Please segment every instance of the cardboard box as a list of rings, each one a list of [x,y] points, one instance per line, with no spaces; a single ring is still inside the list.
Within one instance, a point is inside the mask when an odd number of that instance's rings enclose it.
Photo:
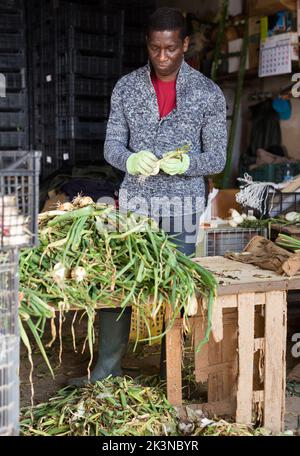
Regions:
[[[54,210],[57,208],[58,203],[64,203],[70,200],[68,198],[65,193],[56,193],[55,189],[50,191],[48,193],[48,199],[47,199],[41,212],[45,212],[49,211]]]
[[[248,0],[249,16],[259,16],[275,14],[276,12],[287,9],[295,11],[297,4],[297,0]]]
[[[242,212],[241,206],[237,203],[235,197],[239,190],[240,189],[224,189],[219,191],[215,198],[213,199],[211,213],[212,217],[218,217],[222,219],[228,219],[230,216],[229,210],[232,208],[238,210],[236,211]]]

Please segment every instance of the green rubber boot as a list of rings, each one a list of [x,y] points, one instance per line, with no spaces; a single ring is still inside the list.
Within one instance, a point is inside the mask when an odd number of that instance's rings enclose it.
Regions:
[[[99,312],[99,338],[98,359],[96,364],[90,375],[90,380],[88,376],[70,379],[67,384],[70,386],[81,387],[89,383],[94,383],[107,377],[110,375],[117,376],[121,376],[122,374],[121,364],[122,358],[125,355],[129,338],[131,318],[131,306],[124,311],[124,312],[121,318],[117,322],[117,319],[121,312],[120,309],[101,309]]]

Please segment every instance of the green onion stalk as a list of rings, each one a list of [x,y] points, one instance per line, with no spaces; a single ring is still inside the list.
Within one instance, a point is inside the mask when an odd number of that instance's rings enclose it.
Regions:
[[[137,306],[137,326],[144,322],[148,330],[148,337],[139,341],[146,341],[161,338],[172,326],[176,317],[182,315],[184,332],[190,331],[188,316],[190,312],[191,303],[201,296],[201,301],[206,308],[208,320],[205,338],[196,349],[200,350],[201,346],[208,341],[211,325],[212,308],[217,288],[217,282],[213,275],[190,258],[178,251],[170,236],[160,229],[152,219],[130,213],[122,214],[112,206],[92,203],[91,198],[83,197],[61,206],[64,210],[60,209],[40,214],[39,219],[39,244],[37,248],[23,251],[20,256],[20,268],[19,318],[21,338],[27,348],[30,361],[32,352],[28,333],[28,329],[32,334],[53,376],[53,372],[42,341],[46,322],[51,321],[52,339],[48,344],[50,347],[56,338],[55,316],[59,314],[59,326],[61,331],[62,315],[70,309],[83,312],[88,318],[88,330],[87,339],[90,355],[89,371],[92,360],[94,336],[93,325],[97,308],[101,306],[113,307],[120,306],[124,312],[126,306]],[[150,323],[155,322],[160,311],[165,311],[167,305],[171,305],[172,317],[163,334],[155,337],[151,335]],[[137,335],[135,346],[139,340]]]
[[[300,239],[295,238],[291,236],[280,233],[277,238],[275,242],[280,246],[288,250],[291,250],[295,252],[299,252],[300,250]]]

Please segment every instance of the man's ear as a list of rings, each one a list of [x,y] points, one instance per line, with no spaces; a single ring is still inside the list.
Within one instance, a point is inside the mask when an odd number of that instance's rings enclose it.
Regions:
[[[186,36],[183,42],[183,49],[184,53],[186,53],[188,49],[190,40],[190,39],[188,35],[187,38]]]

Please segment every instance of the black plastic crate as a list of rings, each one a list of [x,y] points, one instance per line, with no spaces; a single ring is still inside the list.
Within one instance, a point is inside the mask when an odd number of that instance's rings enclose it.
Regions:
[[[23,0],[0,0],[0,10],[9,10],[18,11],[23,9]]]
[[[19,111],[21,112],[0,112],[0,129],[23,129],[25,128],[25,123],[26,121],[24,112]],[[0,134],[1,136],[1,132],[0,130]]]
[[[60,77],[57,84],[57,90],[59,94],[69,94],[81,96],[106,97],[110,97],[115,83],[114,81],[101,79],[103,80],[85,78],[75,75],[71,75],[71,79],[64,77]]]
[[[24,45],[24,37],[22,33],[0,33],[0,49],[1,51],[12,50],[20,50]]]
[[[281,214],[285,214],[289,212],[300,212],[300,193],[295,192],[291,193],[279,192],[277,191],[273,193],[266,193],[266,197],[264,203],[263,212],[265,217],[274,217]]]
[[[58,37],[58,45],[60,50],[65,51],[63,50],[75,49],[91,53],[93,52],[98,54],[103,53],[115,53],[119,51],[119,41],[116,36],[104,34],[102,35],[88,33],[76,30],[72,28],[68,30],[67,35],[62,35]]]
[[[0,30],[3,31],[9,31],[18,32],[24,26],[23,21],[23,15],[19,13],[1,13],[0,16]]]
[[[55,172],[59,169],[60,165],[56,150],[56,146],[55,143],[51,145],[46,145],[44,143],[41,147],[42,153],[42,178],[44,179]]]
[[[0,134],[0,149],[16,149],[22,149],[26,148],[26,134],[25,132],[17,131],[13,131],[5,132],[1,131]],[[1,150],[0,150],[0,154],[2,153]]]
[[[108,99],[103,100],[91,99],[76,99],[71,96],[70,98],[62,99],[58,102],[58,113],[62,115],[76,116],[80,117],[99,118],[107,118],[109,112],[110,104]]]
[[[5,70],[18,70],[24,67],[25,65],[25,58],[24,53],[20,52],[16,53],[4,54],[0,54],[0,71]]]
[[[21,69],[16,72],[7,72],[5,71],[1,74],[3,74],[5,78],[5,82],[6,90],[16,90],[20,91],[25,88],[26,84],[25,75],[25,68]]]
[[[93,122],[81,121],[75,117],[57,117],[57,126],[56,133],[58,139],[77,139],[100,140],[104,140],[105,138],[107,122]]]
[[[142,48],[126,47],[124,51],[124,62],[126,62],[126,65],[131,66],[141,66],[146,64],[148,59],[146,48]]]
[[[113,78],[118,76],[120,72],[120,64],[118,59],[114,58],[108,58],[92,56],[85,56],[75,53],[62,55],[58,57],[58,74],[64,74],[72,72],[82,75],[98,77]]]
[[[124,45],[127,46],[134,46],[138,47],[145,46],[145,31],[138,28],[137,29],[128,27],[124,34]]]
[[[0,249],[4,249],[18,247],[27,247],[37,245],[37,222],[39,194],[40,152],[33,151],[29,152],[25,151],[0,151]]]
[[[89,31],[87,32],[104,33],[113,34],[118,32],[120,21],[119,15],[99,10],[98,8],[93,8],[78,4],[68,4],[64,3],[58,10],[58,15],[61,27],[64,28],[66,24],[75,26],[79,29]]]
[[[21,109],[19,110],[25,109],[25,101],[26,101],[24,92],[21,92],[17,93],[6,93],[6,97],[0,97],[0,110],[11,109]]]
[[[91,163],[96,162],[100,162],[103,157],[103,142],[85,142],[87,143],[79,142],[77,140],[74,151],[75,163],[78,164],[85,162]]]

